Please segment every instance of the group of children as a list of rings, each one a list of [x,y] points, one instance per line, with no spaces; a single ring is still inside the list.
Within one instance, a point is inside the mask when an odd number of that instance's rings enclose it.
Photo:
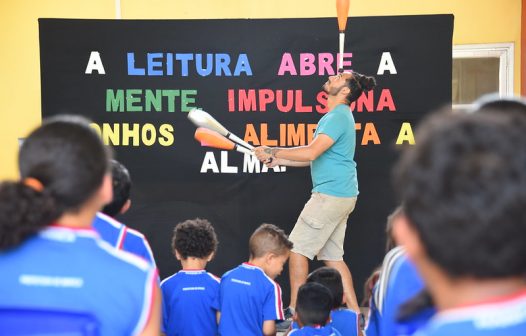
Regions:
[[[205,270],[207,262],[211,260],[216,252],[218,242],[213,226],[205,219],[194,219],[180,223],[175,227],[172,243],[175,256],[181,263],[183,269],[161,282],[163,302],[163,317],[162,330],[167,335],[274,335],[276,331],[276,321],[284,319],[281,288],[274,280],[281,272],[289,256],[292,245],[283,231],[273,224],[263,224],[256,229],[249,240],[249,260],[224,274],[220,279]],[[343,288],[341,277],[338,271],[324,266],[310,274],[306,284],[301,287],[298,294],[296,311],[290,335],[358,335],[358,316],[356,312],[342,308]]]

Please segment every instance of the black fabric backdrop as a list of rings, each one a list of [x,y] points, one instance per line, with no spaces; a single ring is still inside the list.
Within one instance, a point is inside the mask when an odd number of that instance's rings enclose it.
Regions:
[[[260,124],[268,124],[268,139],[280,139],[280,123],[295,124],[316,123],[322,115],[315,110],[311,113],[298,113],[296,105],[290,112],[279,112],[275,104],[269,104],[266,111],[229,112],[227,89],[301,90],[304,106],[316,106],[316,97],[328,74],[299,76],[300,53],[330,53],[336,56],[338,42],[337,22],[335,18],[310,19],[168,20],[91,20],[39,19],[43,118],[62,113],[83,114],[98,124],[108,123],[113,127],[122,127],[123,123],[153,124],[158,133],[161,124],[173,125],[173,143],[169,147],[158,144],[133,146],[113,145],[117,158],[129,168],[134,182],[131,211],[120,220],[144,233],[152,246],[162,279],[178,270],[180,266],[172,255],[170,245],[173,226],[184,219],[199,217],[209,219],[216,229],[220,242],[217,256],[207,268],[218,275],[248,259],[248,239],[252,231],[263,222],[275,223],[289,233],[310,195],[311,184],[309,168],[287,168],[286,172],[243,173],[243,154],[228,152],[228,165],[238,167],[239,173],[200,173],[206,152],[212,152],[220,168],[221,151],[202,147],[193,139],[194,128],[179,107],[179,98],[175,99],[175,112],[168,112],[164,104],[162,112],[106,112],[106,89],[197,89],[194,105],[205,109],[234,133],[243,138],[248,124],[253,124],[259,137]],[[350,217],[345,244],[345,259],[352,270],[358,295],[367,276],[382,260],[385,240],[384,229],[386,217],[396,206],[390,182],[390,170],[397,156],[395,141],[403,122],[409,122],[414,127],[426,112],[451,102],[451,55],[453,15],[427,15],[423,16],[363,17],[349,19],[345,50],[352,53],[352,70],[376,76],[378,85],[374,92],[374,112],[354,112],[355,120],[363,126],[358,130],[356,156],[360,194],[356,209]],[[215,67],[210,76],[198,76],[193,60],[189,64],[189,76],[182,76],[180,62],[174,61],[174,75],[154,76],[130,76],[127,70],[127,52],[134,52],[136,68],[146,68],[148,53],[225,53],[231,56],[230,70],[233,74],[239,54],[246,54],[253,75],[241,72],[240,76],[215,76]],[[92,51],[99,51],[106,74],[84,74]],[[277,76],[283,53],[290,53],[299,75]],[[390,52],[398,73],[376,75],[383,52]],[[373,123],[382,144],[361,145],[365,123]],[[376,111],[381,92],[389,88],[396,110]],[[277,279],[284,289],[284,301],[288,302],[288,277],[286,271]]]

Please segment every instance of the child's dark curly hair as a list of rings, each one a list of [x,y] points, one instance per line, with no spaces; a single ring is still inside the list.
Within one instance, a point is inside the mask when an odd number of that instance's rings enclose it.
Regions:
[[[197,218],[192,220],[187,220],[176,225],[172,240],[172,246],[174,253],[174,255],[176,250],[184,260],[190,257],[203,258],[207,257],[216,251],[218,243],[217,237],[214,229],[209,220]]]

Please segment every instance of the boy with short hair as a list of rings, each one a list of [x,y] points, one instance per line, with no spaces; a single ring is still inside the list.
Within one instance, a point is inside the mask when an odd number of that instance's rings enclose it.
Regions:
[[[175,227],[172,242],[172,248],[177,259],[181,262],[182,270],[165,279],[160,283],[163,296],[163,317],[162,330],[167,336],[180,335],[198,335],[202,336],[211,335],[217,335],[217,312],[219,308],[219,293],[220,279],[210,273],[206,272],[205,267],[215,254],[218,242],[214,229],[208,220],[198,218],[180,223]]]
[[[284,232],[276,226],[271,224],[263,224],[255,230],[249,241],[249,248],[250,256],[249,261],[224,274],[221,280],[220,297],[221,316],[219,326],[219,334],[227,336],[232,335],[274,335],[276,331],[275,321],[284,319],[282,307],[281,288],[274,280],[281,272],[289,256],[290,251],[293,246]]]
[[[307,279],[307,283],[317,283],[326,287],[330,292],[332,296],[332,301],[330,317],[332,322],[328,323],[344,336],[357,336],[359,333],[359,317],[358,313],[350,309],[343,307],[344,292],[342,280],[340,273],[336,269],[329,267],[321,267],[312,272]]]
[[[294,315],[294,319],[300,328],[292,330],[288,335],[299,336],[341,336],[341,334],[329,324],[331,311],[333,304],[333,298],[329,289],[321,284],[314,282],[308,282],[299,288],[297,298],[296,307],[296,311]]]

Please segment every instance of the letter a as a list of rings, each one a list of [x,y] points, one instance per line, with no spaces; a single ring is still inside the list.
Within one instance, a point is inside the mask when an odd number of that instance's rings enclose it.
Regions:
[[[411,126],[411,124],[407,122],[404,122],[401,127],[398,137],[396,141],[396,145],[400,145],[404,143],[404,142],[408,142],[410,145],[414,145],[415,141],[413,133]]]
[[[384,74],[386,70],[390,72],[390,74],[397,74],[397,72],[391,55],[390,52],[383,52],[381,58],[379,66],[377,73],[377,75],[382,75]]]
[[[90,56],[87,67],[85,71],[85,74],[92,74],[93,70],[95,70],[100,74],[105,74],[105,72],[101,58],[99,52],[95,51],[92,51],[90,55]]]
[[[219,169],[213,152],[206,152],[205,155],[200,171],[200,173],[206,173],[209,171],[207,170],[212,170],[213,173],[219,173]]]

